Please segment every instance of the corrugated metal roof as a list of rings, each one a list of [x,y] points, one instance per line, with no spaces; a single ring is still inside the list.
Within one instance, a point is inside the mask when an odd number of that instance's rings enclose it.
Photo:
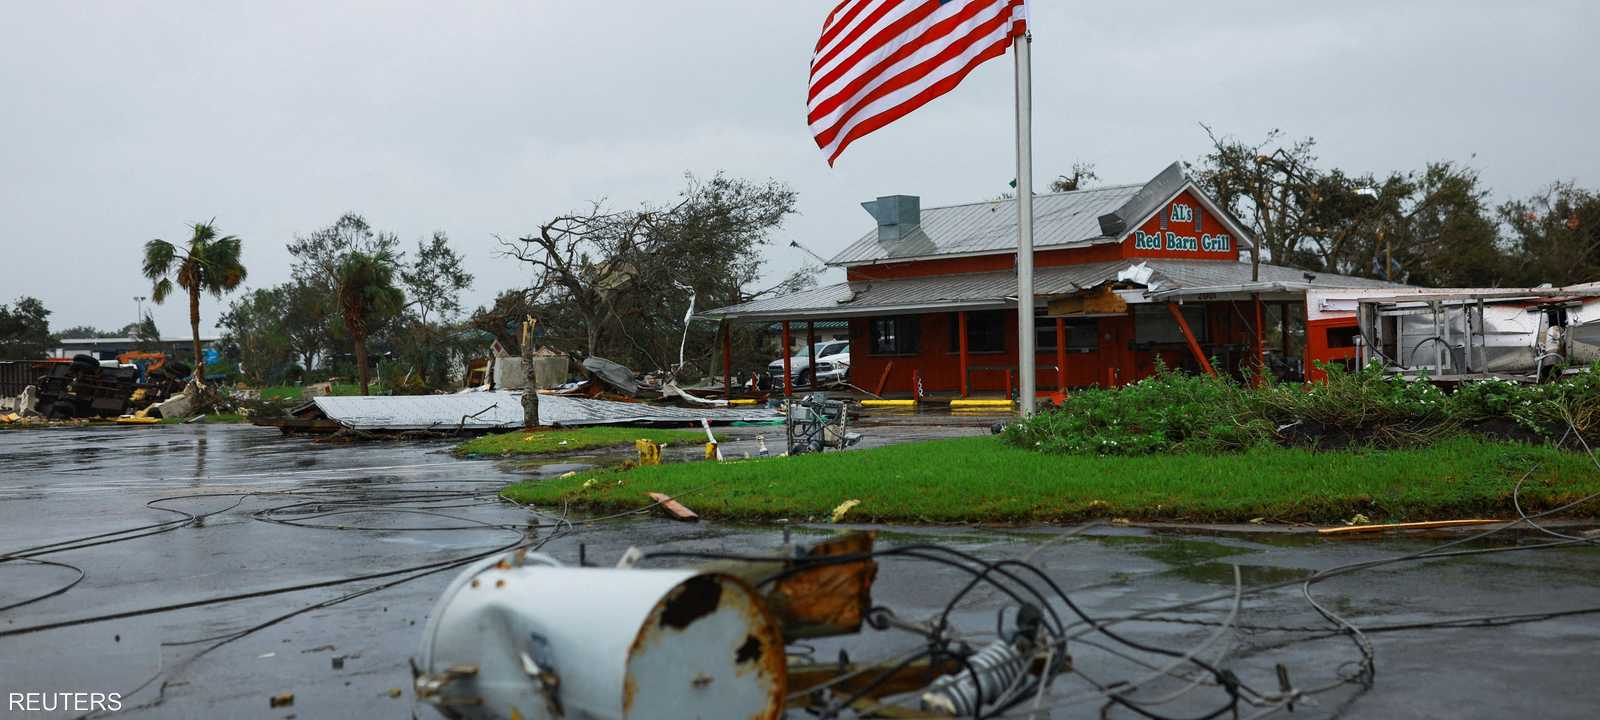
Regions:
[[[425,396],[320,396],[312,400],[328,418],[353,429],[370,431],[453,430],[459,426],[474,430],[522,427],[523,419],[520,393],[498,391]],[[539,424],[572,426],[664,422],[696,423],[705,418],[714,422],[764,421],[780,417],[777,411],[770,409],[692,408],[541,395],[539,405]]]
[[[1016,199],[998,199],[992,201],[922,209],[920,227],[905,237],[889,243],[880,242],[875,228],[830,260],[830,264],[847,264],[938,255],[982,253],[1016,249],[1018,237]],[[1041,249],[1103,240],[1098,217],[1114,212],[1135,196],[1144,184],[1100,187],[1064,193],[1036,195],[1034,199],[1035,249]]]
[[[840,284],[705,312],[704,317],[755,320],[864,316],[948,308],[978,309],[1015,306],[1016,272],[1008,271],[946,275]],[[1117,261],[1037,268],[1035,272],[1035,295],[1042,300],[1091,288],[1116,280],[1119,272],[1144,264],[1152,272],[1147,286],[1159,291],[1234,285],[1251,282],[1251,269],[1248,263],[1151,259]],[[1403,286],[1376,280],[1316,272],[1309,281],[1304,270],[1262,263],[1260,282],[1309,287],[1339,287],[1362,288]]]
[[[1251,266],[1247,263],[1206,261],[1156,260],[1147,261],[1157,278],[1167,281],[1157,289],[1168,290],[1174,287],[1195,288],[1232,285],[1251,282]],[[1327,273],[1313,273],[1296,268],[1263,263],[1260,267],[1260,281],[1303,285],[1315,288],[1358,288],[1405,287],[1400,284],[1373,279]],[[1124,260],[1124,265],[1138,264]]]
[[[1009,306],[1016,292],[1016,274],[1010,270],[838,284],[775,298],[770,298],[706,312],[704,316],[712,318],[767,319],[795,318],[802,314],[813,317],[848,317],[958,305],[966,308]],[[1130,263],[1118,261],[1067,266],[1038,268],[1035,272],[1035,292],[1041,296],[1067,294],[1111,280]]]

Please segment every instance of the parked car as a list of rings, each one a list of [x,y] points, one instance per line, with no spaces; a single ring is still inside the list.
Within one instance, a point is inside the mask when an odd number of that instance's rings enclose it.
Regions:
[[[815,370],[810,366],[810,357],[807,349],[803,349],[790,358],[790,369],[795,386],[812,386],[814,381],[825,384],[847,381],[849,376],[850,354],[850,343],[846,341],[818,342],[815,353],[817,362]],[[781,387],[784,361],[780,358],[771,362],[768,367],[775,386]]]

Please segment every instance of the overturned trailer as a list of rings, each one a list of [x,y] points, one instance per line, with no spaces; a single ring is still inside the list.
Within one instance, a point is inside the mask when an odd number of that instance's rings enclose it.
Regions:
[[[1425,376],[1440,382],[1495,378],[1527,382],[1541,382],[1557,372],[1575,373],[1600,360],[1600,284],[1555,288],[1486,289],[1444,289],[1392,296],[1361,298],[1356,312],[1360,332],[1356,347],[1360,363],[1378,361],[1394,372],[1410,376]]]

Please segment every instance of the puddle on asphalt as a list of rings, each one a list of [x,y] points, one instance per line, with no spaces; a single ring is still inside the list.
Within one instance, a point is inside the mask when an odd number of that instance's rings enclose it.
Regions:
[[[1248,586],[1269,584],[1299,580],[1314,574],[1311,569],[1274,566],[1238,565],[1243,585]],[[1191,581],[1230,586],[1234,584],[1233,565],[1221,562],[1208,562],[1171,568],[1164,573],[1177,576]]]
[[[1591,587],[1600,587],[1600,581],[1590,565],[1576,562],[1594,559],[1594,549],[1587,547],[1557,548],[1525,553],[1516,553],[1495,559],[1471,557],[1449,557],[1395,565],[1386,569],[1396,573],[1438,572],[1441,567],[1472,574],[1483,584],[1502,584],[1509,588],[1535,586],[1546,584],[1562,586],[1573,584]]]
[[[1168,567],[1158,573],[1200,583],[1229,586],[1234,584],[1233,564],[1225,559],[1261,553],[1262,549],[1163,534],[1151,535],[1084,535],[1084,540],[1124,549],[1133,554],[1162,563]],[[1302,579],[1314,573],[1312,569],[1267,565],[1240,564],[1239,571],[1243,584],[1247,586],[1277,583]],[[1272,545],[1301,545],[1301,542],[1280,542],[1293,536],[1286,535],[1250,537],[1249,542]],[[1116,573],[1112,579],[1125,583],[1132,581],[1142,573]]]
[[[588,462],[550,462],[546,463],[523,465],[518,467],[519,471],[531,473],[541,478],[557,477],[570,472],[581,472],[593,469],[600,466],[600,463]]]
[[[1129,552],[1170,565],[1190,565],[1212,561],[1220,558],[1260,552],[1256,549],[1240,547],[1217,542],[1158,535],[1083,535],[1085,539],[1108,545],[1124,545]]]

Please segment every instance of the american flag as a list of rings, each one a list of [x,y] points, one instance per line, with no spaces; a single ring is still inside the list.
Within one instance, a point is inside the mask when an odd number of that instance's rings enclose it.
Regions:
[[[1027,0],[844,0],[828,15],[811,64],[807,119],[819,147],[824,151],[830,165],[855,140],[877,130],[955,88],[978,64],[1003,55],[1013,39],[1026,33]]]

